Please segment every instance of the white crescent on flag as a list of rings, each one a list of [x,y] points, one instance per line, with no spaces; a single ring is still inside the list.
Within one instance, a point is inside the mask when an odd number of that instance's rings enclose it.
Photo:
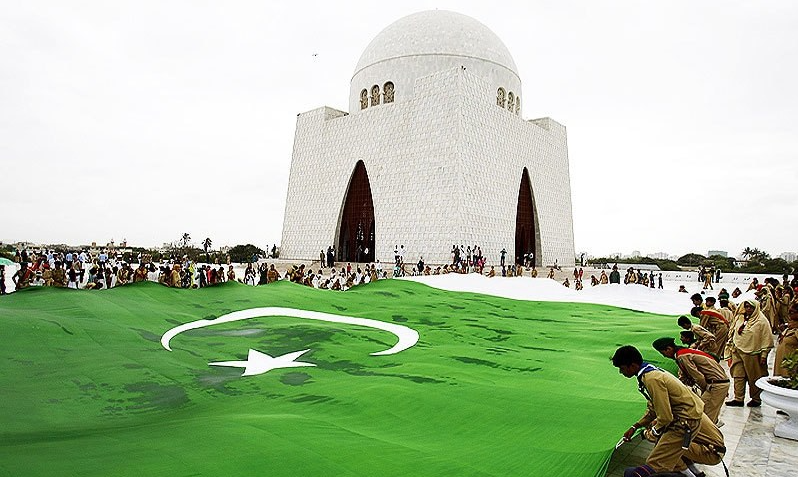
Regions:
[[[229,313],[213,319],[203,319],[183,324],[173,328],[164,333],[161,339],[162,346],[167,350],[172,351],[170,344],[171,339],[183,332],[190,330],[226,323],[254,318],[269,316],[285,316],[337,323],[349,324],[387,331],[393,334],[398,338],[398,342],[392,347],[386,350],[370,353],[375,356],[396,354],[413,346],[418,342],[419,336],[418,332],[405,326],[370,319],[338,315],[328,313],[280,307],[259,307]]]

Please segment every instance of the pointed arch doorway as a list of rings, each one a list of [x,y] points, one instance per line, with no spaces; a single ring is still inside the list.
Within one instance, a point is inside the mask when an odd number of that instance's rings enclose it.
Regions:
[[[354,168],[344,200],[337,238],[337,260],[351,262],[373,262],[375,255],[375,226],[373,200],[367,172],[363,161],[358,161]]]
[[[519,190],[516,220],[515,247],[515,263],[520,264],[525,263],[525,259],[531,255],[533,265],[537,267],[542,263],[539,226],[536,207],[533,198],[528,169],[524,167],[522,174]]]

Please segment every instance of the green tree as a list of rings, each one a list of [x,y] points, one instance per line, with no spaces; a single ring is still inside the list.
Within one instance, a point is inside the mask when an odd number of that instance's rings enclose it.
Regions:
[[[191,238],[190,234],[186,232],[185,234],[184,232],[179,242],[179,247],[184,249],[189,247],[189,246],[191,242]]]
[[[722,270],[729,271],[729,272],[733,270],[735,265],[735,259],[731,257],[724,257],[720,255],[713,255],[707,258],[706,262],[709,262],[708,265],[713,266]]]
[[[677,264],[683,266],[691,266],[693,267],[701,265],[706,259],[706,257],[702,255],[693,253],[688,254],[684,255],[677,260]]]
[[[231,262],[246,263],[250,262],[255,255],[260,256],[265,255],[264,251],[256,246],[251,244],[244,245],[237,245],[231,248],[229,252]]]

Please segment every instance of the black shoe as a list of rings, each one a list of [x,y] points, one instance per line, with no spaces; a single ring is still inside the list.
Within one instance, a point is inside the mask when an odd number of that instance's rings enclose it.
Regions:
[[[756,401],[752,400],[747,403],[748,408],[749,407],[760,407],[762,403],[760,402],[762,401]]]
[[[727,406],[734,407],[742,407],[744,406],[744,402],[739,400],[732,400],[730,401],[725,402],[726,407]]]

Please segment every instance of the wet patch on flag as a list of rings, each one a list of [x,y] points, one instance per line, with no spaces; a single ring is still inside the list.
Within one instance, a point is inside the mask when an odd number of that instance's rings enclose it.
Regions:
[[[434,383],[443,384],[448,381],[423,376],[413,375],[402,373],[387,373],[375,371],[373,367],[365,366],[361,364],[346,360],[340,360],[333,362],[323,362],[317,363],[318,368],[328,370],[342,371],[353,376],[369,376],[390,377],[408,380],[418,383],[429,384]],[[394,364],[387,364],[380,367],[382,369],[397,366]]]
[[[292,402],[297,403],[308,403],[315,404],[326,403],[335,401],[333,398],[328,396],[310,395],[303,394],[289,400]]]
[[[399,295],[386,291],[377,291],[373,293],[380,295],[395,298],[399,298]]]
[[[280,380],[284,384],[292,386],[302,386],[307,382],[311,380],[311,376],[305,373],[297,372],[287,373],[282,376]]]
[[[185,334],[199,337],[206,336],[244,337],[260,336],[266,333],[265,329],[250,328],[246,329],[226,330],[218,330],[211,328],[202,328],[188,331]]]
[[[148,330],[134,328],[133,330],[139,333],[142,338],[148,341],[159,343],[161,338],[161,336],[152,332]]]
[[[188,403],[189,399],[185,391],[181,386],[173,385],[165,385],[154,382],[140,382],[126,385],[124,389],[131,393],[137,393],[140,395],[127,400],[132,404],[126,407],[131,410],[169,410],[178,408]]]
[[[243,394],[241,390],[231,388],[227,386],[229,383],[241,380],[241,374],[240,370],[228,368],[221,368],[212,372],[206,371],[195,373],[197,383],[203,387],[212,389],[226,395],[239,395]]]

